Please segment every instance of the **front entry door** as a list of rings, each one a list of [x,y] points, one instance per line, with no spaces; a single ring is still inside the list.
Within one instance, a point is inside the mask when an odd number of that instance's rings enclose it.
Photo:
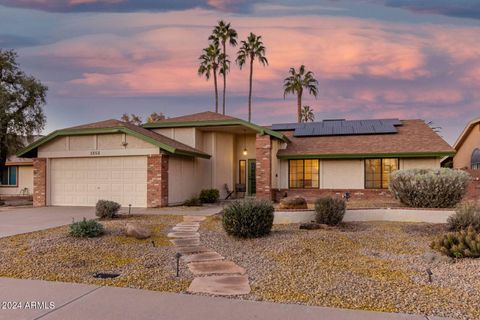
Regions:
[[[256,193],[256,160],[254,159],[249,159],[248,162],[248,187],[247,189],[248,195],[255,195]]]

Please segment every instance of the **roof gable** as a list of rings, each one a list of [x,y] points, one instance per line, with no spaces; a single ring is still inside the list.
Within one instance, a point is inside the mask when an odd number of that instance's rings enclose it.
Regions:
[[[458,151],[463,143],[466,139],[475,126],[480,123],[480,117],[470,121],[465,127],[464,129],[456,141],[454,145],[454,149]]]

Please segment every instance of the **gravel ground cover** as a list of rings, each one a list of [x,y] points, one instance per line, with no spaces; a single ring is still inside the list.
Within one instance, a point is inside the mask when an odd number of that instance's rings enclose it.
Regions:
[[[253,293],[243,298],[250,299],[345,308],[442,316],[464,319],[480,319],[480,260],[467,259],[454,261],[436,254],[428,247],[431,241],[446,230],[444,225],[417,223],[377,222],[345,223],[338,227],[318,230],[299,230],[298,225],[277,225],[268,237],[246,240],[229,237],[222,230],[220,217],[209,217],[201,226],[202,244],[215,250],[220,254],[245,268],[250,278]],[[427,268],[433,272],[431,283],[427,274]]]
[[[0,239],[0,277],[35,279],[137,288],[152,290],[176,292],[182,292],[186,290],[192,278],[191,274],[184,268],[179,278],[175,277],[176,268],[175,259],[175,251],[173,245],[165,235],[171,227],[182,220],[181,216],[152,215],[139,216],[138,215],[111,220],[98,221],[105,227],[106,234],[100,237],[82,239],[70,237],[68,233],[68,226],[60,227],[32,233],[8,237]],[[140,222],[150,227],[153,233],[150,239],[142,240],[126,237],[123,232],[127,222]],[[112,279],[97,279],[92,276],[97,272],[120,273],[119,277]],[[154,247],[152,241],[156,242]]]

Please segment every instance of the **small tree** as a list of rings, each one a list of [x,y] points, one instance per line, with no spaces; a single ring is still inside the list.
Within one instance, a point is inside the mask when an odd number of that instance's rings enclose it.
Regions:
[[[147,118],[147,123],[154,123],[159,122],[166,119],[166,117],[162,112],[158,113],[154,112]]]
[[[124,113],[120,119],[122,121],[132,124],[137,125],[141,125],[143,121],[142,120],[140,116],[134,114],[130,114]]]
[[[17,52],[10,50],[4,50],[0,49],[0,166],[4,165],[9,155],[17,152],[19,148],[23,146],[24,141],[24,137],[30,138],[34,133],[39,133],[44,127],[46,120],[43,110],[46,100],[47,87],[32,76],[27,75],[21,70],[17,61]]]

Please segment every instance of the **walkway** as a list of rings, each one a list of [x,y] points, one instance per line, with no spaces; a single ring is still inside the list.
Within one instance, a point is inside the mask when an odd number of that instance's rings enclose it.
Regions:
[[[205,220],[205,217],[195,216],[184,216],[184,221],[176,225],[168,235],[168,237],[172,238],[171,242],[176,246],[176,251],[182,255],[182,259],[186,262],[190,271],[196,276],[189,287],[188,292],[195,293],[205,293],[215,295],[228,296],[243,295],[247,294],[251,291],[248,278],[245,269],[231,261],[227,261],[220,255],[216,252],[208,248],[201,246],[199,230],[200,222]]]
[[[412,315],[350,310],[307,306],[292,304],[283,304],[191,295],[149,291],[144,290],[54,282],[0,278],[0,301],[9,301],[22,302],[23,308],[15,310],[0,310],[0,320],[7,320],[86,320],[111,320],[124,319],[153,320],[178,320],[197,319],[220,320],[266,319],[285,320],[387,320],[440,320],[441,318]],[[32,309],[25,309],[26,302],[34,301],[40,306],[47,306],[52,302],[55,308],[47,310],[38,308]]]

